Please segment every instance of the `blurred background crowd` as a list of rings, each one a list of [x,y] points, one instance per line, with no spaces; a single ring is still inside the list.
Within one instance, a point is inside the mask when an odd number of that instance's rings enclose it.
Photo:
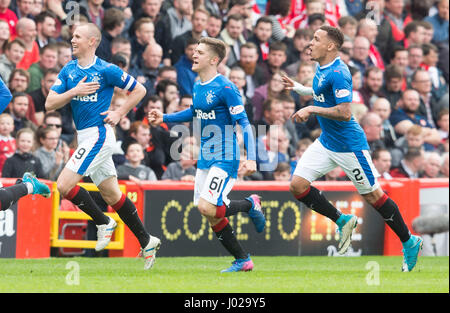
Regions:
[[[449,47],[448,32],[449,0],[209,0],[0,0],[0,76],[14,96],[6,111],[0,115],[0,172],[2,177],[21,177],[25,171],[34,171],[39,178],[55,180],[76,147],[76,134],[69,105],[56,111],[46,112],[45,99],[61,68],[72,59],[71,35],[77,24],[89,22],[95,23],[102,31],[102,40],[97,52],[97,56],[120,67],[132,75],[147,88],[147,95],[116,127],[117,144],[114,158],[119,178],[139,183],[148,180],[194,180],[199,138],[191,134],[180,139],[174,124],[148,125],[147,112],[154,108],[170,113],[186,109],[192,104],[192,87],[198,76],[191,69],[194,50],[199,38],[206,36],[220,38],[227,44],[228,53],[218,70],[238,86],[250,122],[255,126],[258,172],[240,180],[288,180],[303,152],[320,134],[321,130],[315,117],[302,124],[293,123],[289,117],[297,110],[313,103],[312,97],[298,95],[284,90],[281,77],[285,74],[306,86],[312,86],[316,65],[310,58],[309,44],[315,30],[324,25],[339,27],[346,36],[339,57],[348,65],[353,78],[353,114],[366,133],[375,166],[384,179],[399,177],[449,177],[448,133],[449,129],[448,71]],[[126,103],[127,94],[116,89],[111,104],[112,110]],[[324,176],[321,180],[346,180],[344,173],[339,167]],[[181,141],[182,151],[175,156],[170,148]],[[192,131],[194,122],[183,125]]]

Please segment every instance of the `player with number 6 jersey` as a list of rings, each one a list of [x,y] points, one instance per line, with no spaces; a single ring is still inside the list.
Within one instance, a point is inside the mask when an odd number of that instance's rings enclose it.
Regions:
[[[220,242],[235,259],[230,267],[221,272],[251,271],[254,265],[250,257],[239,244],[227,218],[240,212],[246,212],[253,222],[257,232],[263,232],[266,221],[261,209],[260,196],[252,195],[243,200],[228,200],[228,195],[233,187],[239,169],[245,176],[256,172],[256,153],[253,133],[243,105],[241,96],[235,85],[225,77],[217,73],[217,67],[225,56],[226,48],[224,41],[204,36],[199,42],[194,53],[192,70],[199,74],[200,80],[194,84],[193,93],[193,104],[186,110],[170,114],[164,114],[158,110],[150,110],[148,118],[152,125],[158,125],[163,122],[178,123],[192,121],[195,116],[201,122],[201,142],[194,189],[194,201],[202,215],[206,217]],[[247,152],[247,160],[240,161],[238,146],[236,136],[236,125],[240,125],[243,133],[244,143]]]

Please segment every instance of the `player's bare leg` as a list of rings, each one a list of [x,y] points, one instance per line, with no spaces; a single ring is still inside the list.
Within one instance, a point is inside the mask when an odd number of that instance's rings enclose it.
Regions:
[[[338,253],[343,254],[346,252],[351,242],[353,230],[357,225],[357,217],[350,214],[343,214],[330,203],[318,189],[311,185],[309,181],[302,177],[294,175],[290,185],[290,190],[296,199],[305,204],[306,206],[322,215],[328,217],[338,225],[340,236],[340,241],[338,245]]]
[[[380,214],[388,225],[396,234],[402,242],[404,258],[403,260],[402,271],[409,272],[415,267],[418,255],[422,247],[423,241],[421,237],[412,235],[409,230],[403,219],[397,204],[385,194],[381,188],[379,188],[374,191],[367,194],[362,195],[368,203],[372,205]]]
[[[142,248],[142,254],[145,259],[144,269],[150,269],[155,262],[156,252],[159,248],[161,243],[159,239],[150,235],[145,229],[143,224],[139,216],[136,208],[132,201],[121,192],[119,186],[116,176],[111,176],[99,184],[98,188],[105,202],[112,207],[137,238]]]
[[[247,253],[246,254],[238,241],[226,217],[222,217],[218,218],[216,215],[217,211],[217,206],[209,202],[202,198],[199,199],[198,208],[200,213],[207,218],[214,232],[221,243],[230,254],[234,256],[235,260],[230,268],[222,271],[223,272],[248,271],[253,270],[253,263]]]

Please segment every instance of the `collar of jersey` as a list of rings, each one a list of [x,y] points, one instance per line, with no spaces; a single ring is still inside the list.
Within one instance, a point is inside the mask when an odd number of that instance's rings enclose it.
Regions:
[[[211,82],[217,77],[221,74],[217,73],[214,77],[209,80],[205,82],[201,82],[200,80],[200,84],[203,85],[209,84]]]
[[[331,66],[333,64],[338,60],[340,60],[340,56],[337,57],[331,62],[325,65],[321,66],[320,67],[321,70]]]
[[[93,62],[90,64],[84,67],[83,67],[78,64],[78,59],[77,62],[77,66],[82,69],[87,69],[94,65],[97,61],[97,56],[95,56]]]

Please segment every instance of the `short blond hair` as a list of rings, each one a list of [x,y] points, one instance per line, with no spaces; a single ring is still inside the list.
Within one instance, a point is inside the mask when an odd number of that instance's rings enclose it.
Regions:
[[[219,60],[220,61],[216,64],[220,64],[225,57],[226,56],[227,48],[226,44],[222,41],[222,40],[210,37],[204,37],[199,40],[198,44],[202,44],[202,43],[208,46],[208,47],[214,54],[218,56]]]

